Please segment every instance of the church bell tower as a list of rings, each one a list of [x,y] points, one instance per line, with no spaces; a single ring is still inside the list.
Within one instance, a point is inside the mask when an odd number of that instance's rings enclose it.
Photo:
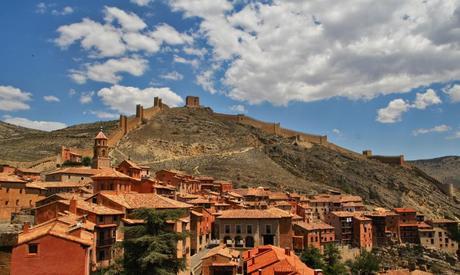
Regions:
[[[101,129],[97,136],[95,138],[94,149],[92,163],[92,168],[96,169],[105,168],[110,168],[110,159],[108,155],[109,150],[108,145],[108,139]]]

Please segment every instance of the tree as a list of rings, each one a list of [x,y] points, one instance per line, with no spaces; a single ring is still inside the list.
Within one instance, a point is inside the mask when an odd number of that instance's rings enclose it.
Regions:
[[[177,210],[164,210],[160,211],[153,209],[138,209],[130,217],[136,219],[141,219],[146,222],[141,225],[131,226],[125,228],[125,238],[123,242],[124,255],[123,256],[123,272],[118,273],[131,274],[159,274],[157,275],[176,274],[180,270],[185,269],[185,263],[182,259],[178,259],[176,251],[177,247],[177,241],[186,239],[186,233],[181,234],[168,230],[166,220],[176,220],[183,216],[184,212]]]
[[[380,261],[375,254],[372,253],[364,250],[362,250],[360,256],[359,256],[354,260],[356,261],[351,262],[348,264],[350,267],[352,274],[365,275],[369,275],[376,274],[380,269]]]
[[[325,262],[325,267],[323,270],[325,275],[342,275],[348,274],[346,267],[341,261],[341,256],[338,247],[334,244],[327,244],[324,249],[324,253],[323,257]]]
[[[90,166],[92,161],[90,157],[86,156],[82,158],[82,165],[86,166]]]
[[[325,264],[320,251],[319,249],[310,246],[303,251],[300,256],[301,261],[304,263],[308,266],[314,269],[324,269]]]

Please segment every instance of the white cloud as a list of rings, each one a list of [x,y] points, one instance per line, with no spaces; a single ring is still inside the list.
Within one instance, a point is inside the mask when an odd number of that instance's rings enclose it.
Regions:
[[[441,104],[442,102],[440,98],[439,98],[434,90],[430,89],[429,89],[424,93],[418,93],[416,94],[416,98],[414,103],[414,107],[418,109],[427,109],[425,108],[432,105]]]
[[[334,134],[339,136],[340,134],[341,136],[341,131],[340,130],[335,128],[335,129],[332,130],[332,131]]]
[[[276,105],[284,105],[291,101],[314,101],[339,96],[355,99],[368,99],[379,95],[405,92],[424,85],[456,79],[460,73],[460,38],[458,14],[460,2],[452,0],[421,1],[417,0],[399,1],[375,1],[371,0],[353,1],[316,0],[306,1],[257,1],[195,0],[170,0],[172,10],[183,12],[185,17],[201,17],[199,33],[211,47],[214,61],[223,59],[229,66],[222,68],[224,82],[229,88],[229,97],[255,104],[266,101]]]
[[[94,111],[92,110],[88,112],[90,113],[90,114],[95,116],[101,119],[114,119],[119,117],[119,115],[117,114],[101,111]]]
[[[182,80],[184,76],[178,72],[176,71],[172,71],[174,72],[165,73],[167,74],[160,75],[161,78],[175,81]]]
[[[74,89],[69,89],[68,93],[70,97],[71,97],[76,94],[76,90]]]
[[[58,97],[51,95],[46,95],[48,96],[44,96],[43,99],[48,102],[60,102],[60,99]]]
[[[86,92],[81,94],[80,99],[80,103],[83,104],[88,104],[92,102],[92,97],[94,96],[94,92],[92,91],[88,92]]]
[[[197,49],[197,48],[190,47],[186,47],[183,49],[186,54],[191,55],[195,55],[201,58],[205,56],[207,52],[206,48]]]
[[[460,131],[456,131],[453,135],[447,137],[446,139],[451,140],[456,139],[460,139]]]
[[[39,14],[43,14],[46,13],[47,9],[47,5],[45,3],[41,2],[37,4],[36,7],[35,12]]]
[[[441,99],[438,96],[435,91],[431,89],[427,89],[425,93],[417,93],[416,98],[412,104],[403,100],[404,99],[398,99],[391,101],[387,107],[378,110],[378,115],[376,121],[383,123],[393,123],[401,121],[402,117],[402,114],[408,111],[412,108],[423,110],[430,106],[440,104],[442,103]]]
[[[136,87],[131,87],[116,85],[109,88],[104,88],[98,91],[97,94],[101,99],[103,103],[111,109],[126,114],[130,114],[134,113],[136,104],[142,104],[146,107],[153,105],[154,97],[160,97],[164,103],[172,107],[178,106],[184,103],[182,98],[167,87],[161,88],[151,88],[140,89]]]
[[[32,94],[11,86],[0,86],[0,110],[5,111],[9,111],[26,110],[31,108],[26,102],[31,100]]]
[[[454,84],[456,85],[453,85],[444,90],[445,93],[448,94],[452,102],[457,103],[455,102],[460,102],[460,85]]]
[[[247,113],[247,111],[244,105],[239,104],[237,105],[230,106],[230,110],[234,113],[237,113],[242,114]]]
[[[188,59],[175,55],[174,54],[173,61],[173,62],[178,63],[191,65],[192,67],[197,68],[199,65],[199,61],[195,59]]]
[[[196,76],[196,83],[202,87],[205,91],[207,91],[212,94],[215,94],[217,91],[214,86],[213,75],[213,70],[207,70],[201,73]]]
[[[117,83],[123,79],[120,73],[126,73],[130,74],[134,76],[140,76],[144,74],[148,67],[148,62],[146,59],[135,57],[125,57],[118,59],[110,59],[103,63],[98,63],[88,64],[85,66],[85,70],[70,70],[69,76],[73,79],[76,83],[81,84],[85,83],[88,78],[94,81],[111,83],[113,84]]]
[[[60,122],[46,121],[40,121],[30,120],[26,118],[17,117],[5,116],[4,117],[3,121],[12,124],[28,128],[41,130],[46,131],[52,131],[60,129],[67,127],[68,126],[64,123]]]
[[[149,35],[153,38],[158,41],[160,41],[171,45],[188,44],[193,42],[193,38],[185,33],[181,33],[177,32],[174,28],[166,24],[161,24],[156,27],[156,29]]]
[[[122,10],[115,7],[105,7],[105,18],[104,18],[106,22],[111,23],[114,21],[116,21],[121,25],[122,29],[126,30],[127,31],[139,31],[147,27],[146,23],[139,17],[136,14],[132,13],[128,13]]]
[[[123,55],[127,52],[133,52],[144,51],[151,54],[157,52],[162,44],[178,45],[183,44],[189,44],[193,42],[193,38],[187,34],[180,33],[172,27],[163,23],[156,26],[153,31],[149,30],[147,24],[138,16],[134,13],[125,11],[115,7],[104,7],[104,22],[100,23],[84,17],[81,22],[60,26],[56,31],[60,34],[54,41],[61,49],[65,49],[75,43],[80,42],[81,47],[88,52],[90,57],[98,57],[98,58],[119,56]]]
[[[377,121],[383,123],[393,123],[401,121],[402,114],[408,111],[411,105],[402,99],[395,99],[390,102],[387,107],[378,110],[378,112]]]
[[[54,9],[51,13],[54,15],[68,15],[73,13],[74,11],[73,7],[67,6],[65,7],[61,10]]]
[[[151,2],[154,0],[130,0],[130,2],[135,4],[139,6],[146,6]]]
[[[451,129],[451,127],[443,124],[444,125],[433,126],[435,127],[429,128],[420,128],[413,131],[413,135],[416,136],[423,134],[433,133],[434,132],[438,133],[450,131]]]

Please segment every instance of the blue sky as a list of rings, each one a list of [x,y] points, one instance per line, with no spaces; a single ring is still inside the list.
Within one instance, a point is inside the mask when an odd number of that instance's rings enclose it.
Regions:
[[[457,0],[410,1],[366,1],[342,3],[335,1],[290,1],[162,0],[133,0],[124,1],[1,1],[0,6],[0,23],[3,27],[0,57],[0,119],[15,124],[46,130],[56,129],[79,123],[117,118],[120,113],[133,113],[135,104],[151,105],[154,96],[160,96],[170,105],[181,106],[186,95],[200,95],[202,105],[211,106],[216,112],[243,113],[262,120],[281,122],[281,126],[316,134],[326,134],[332,142],[356,151],[370,148],[377,154],[396,155],[405,154],[408,160],[460,154],[460,88],[458,84],[460,57],[460,11]]]

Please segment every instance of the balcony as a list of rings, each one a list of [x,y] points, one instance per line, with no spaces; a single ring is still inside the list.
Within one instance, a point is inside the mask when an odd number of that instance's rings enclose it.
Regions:
[[[101,239],[97,240],[97,246],[110,246],[114,244],[116,240],[114,239],[116,238],[108,238],[106,239]]]

